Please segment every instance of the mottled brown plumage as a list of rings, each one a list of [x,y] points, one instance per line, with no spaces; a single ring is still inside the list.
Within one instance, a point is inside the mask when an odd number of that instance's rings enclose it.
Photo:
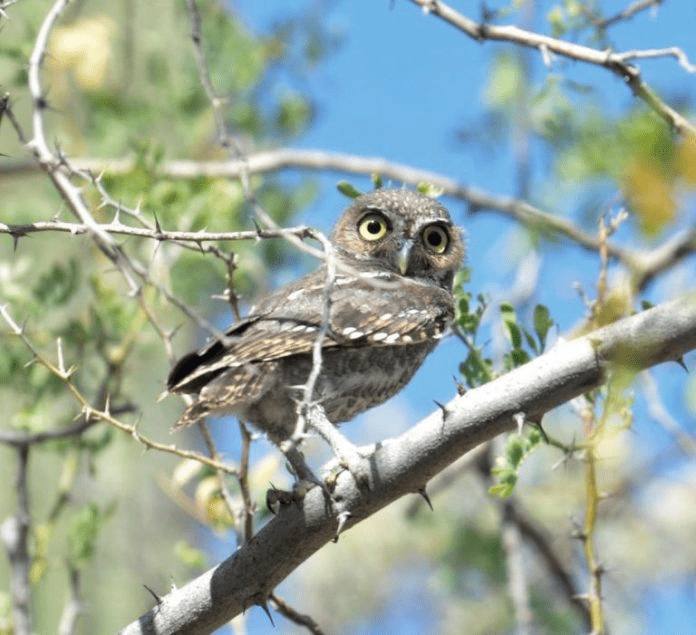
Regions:
[[[453,317],[452,283],[454,274],[461,264],[464,250],[461,238],[444,207],[434,200],[407,190],[378,190],[358,198],[344,212],[331,237],[336,263],[336,274],[331,293],[329,326],[322,343],[322,367],[311,398],[322,407],[327,419],[334,424],[345,421],[393,396],[407,383],[446,330]],[[231,413],[267,433],[276,444],[288,439],[295,430],[297,405],[312,368],[312,349],[320,331],[326,301],[327,267],[324,263],[318,270],[282,288],[261,301],[244,321],[233,325],[226,333],[229,342],[212,341],[201,350],[184,356],[170,373],[167,385],[170,392],[196,394],[199,399],[185,411],[177,425],[187,425],[213,412]]]

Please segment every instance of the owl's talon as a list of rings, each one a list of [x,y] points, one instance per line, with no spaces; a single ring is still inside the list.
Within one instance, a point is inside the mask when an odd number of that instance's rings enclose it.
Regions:
[[[352,515],[349,511],[341,511],[337,516],[338,525],[332,542],[336,543],[340,535],[343,531],[348,520]]]
[[[329,492],[333,492],[336,486],[338,477],[342,470],[347,470],[352,475],[355,482],[360,490],[370,490],[370,476],[371,472],[369,462],[354,447],[355,451],[348,456],[344,455],[331,462],[326,473],[324,475],[324,482]]]
[[[292,504],[300,505],[311,488],[318,486],[316,482],[304,480],[301,480],[294,483],[292,491],[277,489],[272,485],[266,493],[266,505],[269,511],[275,515],[279,510]],[[275,509],[278,504],[278,510]]]
[[[349,460],[344,459],[340,461],[340,465],[349,471],[353,477],[359,489],[364,490],[370,490],[370,467],[369,463],[365,458],[358,454],[357,457],[353,457]]]
[[[266,507],[271,513],[275,515],[279,509],[287,506],[291,504],[293,500],[292,496],[292,492],[278,489],[273,486],[266,491]],[[280,507],[276,510],[276,505]]]

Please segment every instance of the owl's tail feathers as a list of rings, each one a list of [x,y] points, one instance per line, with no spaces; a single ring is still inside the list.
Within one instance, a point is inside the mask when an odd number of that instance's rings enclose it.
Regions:
[[[189,406],[188,406],[182,415],[178,420],[173,427],[173,431],[192,425],[202,418],[210,414],[212,411],[209,405],[204,402],[199,401]]]

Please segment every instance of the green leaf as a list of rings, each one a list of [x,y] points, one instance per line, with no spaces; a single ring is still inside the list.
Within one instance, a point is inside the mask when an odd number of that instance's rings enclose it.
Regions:
[[[554,324],[554,322],[550,317],[549,309],[543,305],[537,305],[534,310],[534,329],[539,341],[541,347],[541,351],[543,351],[545,346],[547,336],[550,329]]]
[[[100,525],[103,518],[96,504],[90,502],[70,519],[68,531],[68,545],[72,563],[76,568],[81,569],[89,563],[93,556],[98,533],[99,533]]]
[[[516,348],[511,351],[511,358],[513,362],[513,367],[516,368],[525,364],[530,361],[531,358],[527,352],[521,348]]]
[[[343,180],[338,182],[337,187],[338,191],[344,195],[349,198],[354,199],[358,197],[364,193],[356,188],[350,183],[347,181]]]
[[[311,121],[312,117],[312,110],[310,105],[306,98],[302,95],[294,93],[285,94],[278,106],[276,116],[276,123],[281,132],[294,136],[298,135],[307,128]]]
[[[542,435],[537,426],[527,426],[522,435],[516,434],[509,435],[506,444],[503,455],[497,458],[491,473],[497,477],[498,482],[489,489],[489,493],[504,498],[511,494],[518,480],[521,467],[524,461],[535,448],[541,443]]]
[[[65,265],[59,264],[55,264],[48,272],[41,276],[36,286],[33,290],[35,298],[45,307],[49,305],[56,306],[64,305],[76,292],[80,285],[81,280],[80,271],[76,259],[72,259]]]
[[[516,467],[519,465],[524,455],[524,445],[523,438],[519,437],[511,437],[508,442],[506,449],[506,457],[511,466]]]
[[[511,495],[514,490],[514,483],[500,483],[490,487],[488,491],[490,495],[499,497],[500,498],[507,498]]]
[[[426,182],[419,182],[416,187],[417,191],[426,196],[432,198],[436,198],[442,195],[444,191],[443,188],[434,185]]]
[[[534,338],[530,332],[526,329],[522,329],[522,333],[527,345],[535,354],[539,354],[539,348]]]
[[[512,343],[514,349],[520,349],[522,344],[522,337],[520,328],[517,322],[517,316],[514,307],[507,303],[500,304],[501,315],[505,326],[510,336]]]

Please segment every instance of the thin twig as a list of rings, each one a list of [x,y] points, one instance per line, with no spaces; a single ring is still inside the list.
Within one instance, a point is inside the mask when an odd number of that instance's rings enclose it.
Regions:
[[[219,232],[212,232],[201,230],[195,232],[144,228],[140,227],[135,227],[113,222],[107,224],[96,224],[99,229],[113,234],[146,238],[156,241],[186,241],[198,244],[213,241],[233,241],[284,238],[289,235],[302,239],[314,235],[312,231],[304,225],[291,228],[282,228]],[[53,220],[22,224],[8,224],[0,222],[0,233],[8,234],[16,238],[22,238],[34,233],[48,232],[69,233],[75,235],[86,234],[91,230],[84,224]]]
[[[282,598],[274,592],[270,594],[269,598],[278,612],[282,614],[287,619],[300,626],[305,628],[314,635],[324,635],[324,632],[309,615],[302,614],[297,611]]]
[[[663,0],[636,0],[623,10],[607,18],[592,21],[593,26],[599,29],[604,29],[619,22],[628,20],[638,13],[649,8],[659,6]]]
[[[221,495],[230,518],[234,520],[239,516],[238,507],[229,489],[225,480],[225,474],[221,469],[216,469],[216,475]],[[198,420],[197,425],[207,447],[211,458],[218,462],[222,462],[217,448],[204,420]]]
[[[336,280],[336,261],[331,243],[324,236],[317,232],[316,236],[321,240],[326,256],[326,278],[323,291],[322,302],[322,315],[320,327],[314,340],[312,350],[312,368],[303,388],[303,397],[297,408],[298,415],[296,427],[293,438],[299,441],[304,435],[308,409],[314,401],[314,392],[322,367],[322,351],[324,342],[329,332],[330,324],[333,288]]]
[[[64,171],[57,168],[63,163],[62,157],[54,155],[49,149],[46,141],[44,115],[47,105],[46,96],[43,89],[40,76],[50,32],[70,0],[57,0],[46,16],[41,26],[29,59],[28,72],[28,85],[33,104],[32,114],[33,136],[27,145],[41,166],[51,179],[70,209],[89,230],[101,251],[116,264],[120,263],[121,257],[116,244],[112,237],[97,225],[84,202],[80,189],[73,185]],[[137,289],[137,285],[126,276],[132,289]]]
[[[587,442],[585,455],[586,499],[584,521],[578,535],[582,543],[586,562],[590,577],[588,590],[585,597],[589,605],[589,609],[593,634],[600,635],[604,633],[604,615],[602,603],[602,581],[603,569],[599,563],[594,544],[597,526],[597,514],[600,495],[597,480],[597,471],[595,414],[589,401],[584,396],[577,399],[583,404],[579,411],[583,422],[584,436]]]
[[[85,419],[73,425],[52,429],[36,433],[28,433],[16,430],[4,429],[0,429],[0,443],[15,447],[28,446],[79,435],[96,423],[97,420]]]
[[[9,18],[5,10],[10,6],[16,3],[19,0],[3,0],[0,4],[0,16],[4,19],[9,19]]]
[[[519,528],[511,519],[511,508],[513,504],[512,500],[508,499],[500,503],[502,513],[501,532],[501,541],[504,548],[509,596],[512,602],[515,622],[515,635],[531,635],[534,619],[534,615],[531,608],[529,584],[527,569],[523,552],[523,546]]]
[[[251,434],[243,422],[239,420],[239,425],[242,442],[239,471],[237,477],[243,502],[243,519],[240,519],[240,524],[244,529],[241,544],[245,544],[250,541],[253,536],[254,530],[254,519],[255,507],[252,501],[249,486],[249,469],[251,442],[252,440]]]
[[[547,534],[523,509],[518,499],[508,511],[511,521],[515,522],[524,539],[533,545],[541,557],[555,585],[563,595],[568,603],[574,607],[582,619],[585,630],[589,631],[591,627],[591,619],[589,610],[587,605],[581,598],[572,576],[563,564],[560,557],[552,547],[552,540]]]
[[[669,434],[683,452],[696,457],[696,437],[688,432],[675,420],[666,407],[658,389],[658,385],[653,375],[648,369],[639,374],[638,378],[641,384],[643,392],[650,416],[656,422]]]
[[[29,635],[33,634],[32,625],[31,602],[31,588],[29,573],[31,562],[28,545],[31,529],[31,520],[29,502],[28,473],[29,446],[24,445],[17,447],[17,459],[15,488],[17,500],[17,508],[16,515],[8,517],[0,526],[0,537],[5,547],[10,563],[10,589],[14,623],[13,634],[18,635]]]
[[[635,59],[653,59],[665,57],[674,57],[678,61],[680,66],[686,71],[691,74],[696,73],[696,65],[692,64],[683,50],[678,47],[669,47],[660,49],[638,50],[627,51],[616,55],[617,59],[621,60],[625,62]]]
[[[219,469],[227,473],[237,474],[236,468],[220,461],[216,461],[201,453],[180,449],[173,445],[166,445],[152,440],[140,434],[136,427],[126,424],[115,418],[109,410],[94,408],[77,388],[71,380],[74,369],[62,370],[41,354],[11,316],[5,305],[0,305],[0,315],[10,327],[15,335],[19,336],[38,362],[44,366],[54,375],[62,381],[81,408],[86,421],[94,418],[106,422],[131,436],[146,448],[173,454],[182,458],[195,459],[215,469]],[[19,448],[28,446],[22,444]]]
[[[74,567],[70,567],[70,573],[69,596],[60,619],[58,630],[58,635],[71,635],[75,632],[75,628],[78,620],[83,611],[81,595],[80,574],[79,570]]]

